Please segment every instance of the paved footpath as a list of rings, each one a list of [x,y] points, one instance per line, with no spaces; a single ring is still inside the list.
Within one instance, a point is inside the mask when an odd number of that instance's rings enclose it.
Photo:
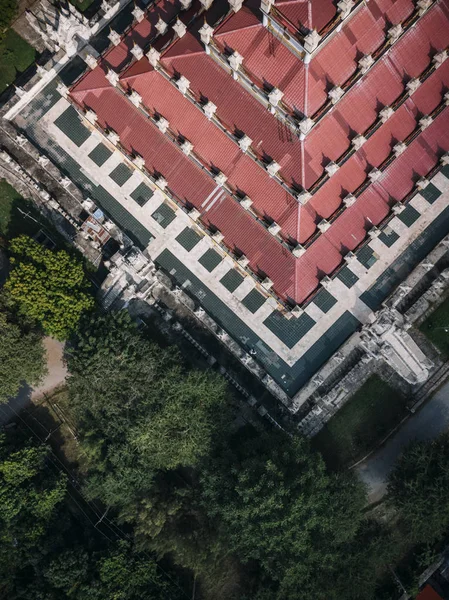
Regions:
[[[380,500],[386,491],[386,480],[396,460],[406,446],[413,440],[425,440],[435,438],[441,433],[449,429],[449,381],[437,391],[430,400],[423,404],[417,412],[409,418],[399,430],[377,451],[354,469],[363,481],[368,485],[368,494],[370,503]]]
[[[15,416],[15,412],[17,412],[29,405],[32,400],[36,400],[44,394],[48,394],[64,383],[67,374],[67,370],[62,360],[64,344],[52,338],[46,337],[43,342],[47,352],[47,363],[48,373],[41,384],[35,388],[31,388],[27,385],[22,386],[17,396],[9,401],[7,404],[0,407],[0,425],[6,424]]]

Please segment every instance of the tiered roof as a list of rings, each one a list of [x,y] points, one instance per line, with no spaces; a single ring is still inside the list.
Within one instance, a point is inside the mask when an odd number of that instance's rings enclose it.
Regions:
[[[205,224],[224,233],[224,243],[237,254],[245,253],[254,272],[269,276],[279,297],[298,303],[304,302],[316,289],[323,276],[335,272],[346,253],[362,243],[370,229],[387,217],[394,205],[407,197],[420,176],[424,176],[435,166],[441,153],[448,150],[448,111],[444,110],[444,94],[449,87],[449,62],[444,56],[440,67],[435,69],[434,56],[449,47],[449,11],[447,1],[434,4],[421,17],[411,0],[372,0],[355,12],[306,65],[262,25],[256,0],[248,0],[237,13],[230,13],[215,30],[212,43],[216,53],[207,54],[198,33],[205,20],[198,3],[179,15],[189,28],[184,37],[174,39],[172,31],[155,39],[159,15],[167,22],[181,10],[177,2],[155,3],[148,11],[144,20],[129,31],[120,44],[103,55],[98,67],[86,74],[70,91],[74,101],[97,112],[99,126],[115,130],[125,151],[143,156],[148,172],[165,177],[170,191],[182,203],[197,207]],[[290,17],[297,15],[304,27],[322,29],[335,15],[335,6],[326,0],[305,2],[277,2],[275,8]],[[281,106],[297,123],[310,116],[316,123],[305,137],[297,134],[260,100],[274,87],[284,93]],[[236,50],[243,58],[244,77],[252,81],[253,91],[230,75],[226,57]],[[156,70],[145,56],[137,61],[130,52],[135,42],[147,52],[150,42],[162,54]],[[226,3],[216,0],[205,16],[211,25],[228,12]],[[120,85],[114,88],[104,76],[109,67],[120,73]],[[217,195],[214,177],[220,170],[227,178],[226,189]],[[376,61],[364,74],[358,64],[363,55],[371,55]],[[345,92],[334,106],[328,98],[329,90],[339,86]],[[184,96],[175,83],[181,75],[190,82],[189,92]],[[243,134],[251,139],[251,152],[244,153],[237,144]],[[281,167],[277,176],[271,177],[265,168],[274,160]],[[388,29],[402,23],[399,39],[388,39]],[[207,118],[203,108],[208,101],[216,105],[215,117]],[[141,96],[141,108],[134,106],[126,94],[135,91]],[[194,144],[191,156],[186,155],[180,147],[184,139]],[[170,122],[165,133],[156,124],[160,115]],[[238,200],[246,194],[253,202],[250,212]],[[382,123],[381,110],[391,106],[395,111]],[[273,221],[281,227],[275,238],[267,228]],[[403,141],[408,147],[394,156],[393,147]],[[350,193],[357,199],[347,208],[342,200]],[[306,247],[301,257],[291,252],[299,243]],[[329,177],[325,167],[334,162],[339,168]],[[423,127],[422,118],[432,113],[435,121]],[[298,201],[298,192],[311,193],[306,202]],[[363,136],[360,147],[352,142],[357,135]],[[379,177],[369,176],[375,167],[381,170]],[[332,225],[318,228],[324,218]]]

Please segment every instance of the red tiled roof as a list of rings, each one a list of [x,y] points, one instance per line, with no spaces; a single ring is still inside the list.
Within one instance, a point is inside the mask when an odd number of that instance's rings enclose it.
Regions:
[[[336,15],[336,8],[333,0],[277,0],[275,4],[277,11],[287,19],[299,30],[308,29],[316,29],[319,31]]]
[[[403,93],[407,81],[425,72],[436,52],[449,46],[449,12],[446,2],[434,5],[344,96],[317,124],[302,142],[205,51],[197,36],[202,17],[162,53],[161,63],[171,76],[185,75],[197,101],[208,99],[217,106],[216,114],[231,135],[225,133],[160,73],[153,70],[145,57],[123,70],[130,61],[131,36],[151,37],[151,24],[157,21],[151,8],[148,17],[128,34],[127,40],[107,53],[101,66],[88,73],[72,90],[72,98],[96,111],[99,124],[116,130],[124,147],[145,157],[147,170],[160,172],[167,180],[169,188],[182,202],[194,204],[200,211],[204,222],[218,228],[225,235],[225,244],[246,254],[253,269],[268,274],[279,296],[301,302],[311,295],[323,276],[336,270],[346,252],[355,248],[366,238],[368,228],[381,222],[388,215],[392,205],[408,196],[417,178],[433,169],[442,151],[449,151],[449,112],[444,110],[433,124],[418,135],[403,154],[394,160],[377,182],[366,187],[353,206],[340,213],[328,230],[309,243],[320,219],[332,217],[341,208],[343,196],[355,191],[366,179],[368,171],[387,160],[395,144],[406,139],[417,127],[420,118],[436,109],[449,85],[449,60],[424,80],[418,90],[342,164],[340,169],[318,189],[304,207],[248,155],[240,151],[234,133],[241,131],[253,139],[252,148],[262,157],[278,162],[286,183],[309,189],[321,178],[328,161],[337,161],[351,146],[351,139],[375,124],[380,108],[393,104]],[[400,22],[413,12],[412,0],[370,0],[315,56],[307,68],[261,25],[253,1],[248,1],[244,8],[226,19],[216,34],[219,43],[243,54],[243,66],[270,85],[275,85],[285,92],[286,103],[312,115],[326,100],[326,93],[333,85],[343,83],[354,71],[360,55],[371,52],[383,42],[386,25]],[[227,193],[208,211],[201,205],[216,186],[209,168],[220,169],[228,178],[229,186],[250,196],[256,214],[279,223],[283,238],[308,244],[305,255],[297,259]],[[150,114],[157,112],[169,121],[171,131],[193,142],[195,153],[207,169],[202,169],[187,156],[118,90],[112,89],[103,74],[108,64],[122,70],[121,85],[137,90]],[[298,10],[313,4],[312,17],[329,4],[326,0],[282,3],[282,9]],[[166,3],[166,10],[178,11],[174,3]]]
[[[415,600],[443,600],[441,596],[437,593],[431,585],[427,584],[423,589],[418,595]]]

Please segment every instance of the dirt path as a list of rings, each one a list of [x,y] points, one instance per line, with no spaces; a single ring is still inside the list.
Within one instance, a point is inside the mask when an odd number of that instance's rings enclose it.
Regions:
[[[63,354],[64,344],[50,337],[46,337],[43,342],[47,352],[47,363],[48,373],[40,385],[35,388],[31,388],[27,385],[22,386],[17,396],[9,401],[8,404],[0,406],[0,425],[5,425],[22,409],[29,405],[32,401],[37,399],[44,394],[49,394],[63,384],[67,375],[67,370],[62,360]]]

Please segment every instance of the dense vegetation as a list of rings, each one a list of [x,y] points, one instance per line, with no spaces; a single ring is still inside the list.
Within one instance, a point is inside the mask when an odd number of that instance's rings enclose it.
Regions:
[[[61,340],[66,339],[75,328],[83,312],[90,310],[94,303],[89,291],[89,285],[84,272],[83,264],[77,259],[72,257],[64,250],[53,251],[46,248],[28,236],[22,235],[10,241],[8,249],[10,254],[11,272],[4,288],[4,295],[11,305],[18,310],[19,314],[42,328],[46,334]]]
[[[182,597],[179,585],[174,578],[159,569],[153,556],[136,554],[132,543],[124,541],[110,541],[93,528],[74,497],[66,476],[57,468],[50,448],[36,443],[20,431],[12,435],[0,437],[0,595],[11,600],[133,600],[178,600]]]
[[[16,395],[22,383],[26,381],[30,385],[37,385],[45,373],[46,369],[45,352],[40,335],[14,321],[14,315],[0,306],[0,403],[6,402],[8,398]]]
[[[430,444],[413,445],[404,455],[391,476],[388,501],[395,518],[390,524],[365,514],[365,489],[351,473],[332,473],[305,439],[287,434],[264,423],[242,424],[237,400],[217,372],[197,370],[185,362],[174,348],[161,348],[131,321],[127,313],[92,314],[93,303],[81,264],[63,251],[48,251],[28,238],[19,237],[8,244],[14,267],[2,293],[8,311],[0,320],[3,330],[0,351],[8,362],[4,386],[14,391],[21,380],[35,381],[42,370],[41,331],[69,337],[67,348],[69,411],[76,430],[78,455],[71,468],[79,470],[71,476],[50,448],[29,434],[29,422],[0,440],[0,594],[11,599],[36,600],[160,600],[192,597],[192,586],[197,600],[296,600],[300,597],[327,600],[384,600],[398,597],[396,574],[413,590],[417,571],[428,563],[435,545],[443,539],[449,525],[448,436]],[[95,507],[95,522],[87,515]]]

